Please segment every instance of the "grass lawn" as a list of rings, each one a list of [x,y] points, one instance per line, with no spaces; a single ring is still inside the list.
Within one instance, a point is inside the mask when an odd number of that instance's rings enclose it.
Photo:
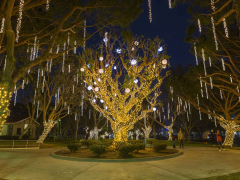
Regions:
[[[230,175],[218,176],[208,178],[200,179],[198,180],[240,180],[240,172],[237,173],[229,174]]]

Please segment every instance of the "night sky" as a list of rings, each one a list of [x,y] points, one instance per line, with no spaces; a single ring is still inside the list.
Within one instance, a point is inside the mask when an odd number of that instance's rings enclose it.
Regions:
[[[149,20],[149,15],[148,0],[145,0],[142,7],[145,11],[141,13],[139,17],[135,22],[131,24],[131,29],[134,35],[138,35],[139,36],[143,35],[145,37],[154,38],[157,36],[162,39],[163,39],[167,46],[167,52],[170,57],[171,55],[170,61],[171,67],[175,67],[179,64],[186,66],[190,64],[194,65],[195,59],[194,55],[189,52],[190,44],[183,42],[186,35],[185,31],[188,25],[189,14],[187,12],[187,5],[179,5],[173,9],[169,9],[168,0],[152,0],[152,24]]]

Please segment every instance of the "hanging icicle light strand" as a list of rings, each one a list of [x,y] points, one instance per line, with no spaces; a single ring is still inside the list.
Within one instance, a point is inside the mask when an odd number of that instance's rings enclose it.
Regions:
[[[46,11],[50,10],[49,9],[49,0],[47,0],[46,5]]]
[[[205,56],[204,49],[202,49],[202,55],[204,68],[205,76],[207,76],[207,74],[205,62]]]
[[[84,20],[84,36],[83,49],[85,52],[85,46],[86,32],[86,20]]]
[[[152,21],[152,15],[151,4],[151,0],[148,0],[149,12],[149,16],[150,24]]]
[[[221,58],[222,63],[223,71],[225,71],[225,65],[224,60],[225,59]]]
[[[194,48],[196,61],[196,65],[198,65],[198,60],[197,53],[196,44],[194,42]]]
[[[18,44],[19,34],[21,27],[22,13],[24,4],[24,0],[20,0],[19,11],[19,16],[17,20],[16,35],[16,41]]]
[[[171,0],[169,0],[169,9],[173,8],[172,7],[172,3]]]
[[[201,33],[202,32],[200,19],[198,19],[199,32]]]
[[[211,0],[211,7],[214,12],[215,12],[216,9],[214,4],[214,0]]]
[[[214,20],[212,15],[211,19],[213,31],[214,38],[215,42],[216,49],[218,52],[218,44],[216,34],[216,32]]]
[[[226,37],[229,38],[229,35],[227,26],[226,19],[224,17],[223,22],[224,28]]]
[[[3,33],[4,28],[5,18],[2,18],[2,22],[1,26],[0,33]]]

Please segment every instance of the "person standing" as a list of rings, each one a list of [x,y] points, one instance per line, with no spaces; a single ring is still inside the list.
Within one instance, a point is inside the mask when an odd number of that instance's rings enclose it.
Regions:
[[[211,132],[211,140],[213,144],[214,147],[216,144],[215,137],[215,135],[212,129]]]
[[[222,140],[219,130],[217,130],[217,135],[216,133],[217,138],[217,142],[219,147],[219,151],[221,151],[220,147],[222,147],[223,150],[225,150],[222,144]]]
[[[175,141],[175,137],[173,132],[172,131],[171,136],[173,145],[173,149],[174,147],[176,150]]]
[[[181,147],[184,148],[184,146],[183,142],[185,138],[184,139],[184,135],[182,131],[181,129],[178,134],[178,139],[180,142],[180,149]]]
[[[205,133],[203,133],[204,144],[208,144],[207,143],[208,134],[206,130]]]

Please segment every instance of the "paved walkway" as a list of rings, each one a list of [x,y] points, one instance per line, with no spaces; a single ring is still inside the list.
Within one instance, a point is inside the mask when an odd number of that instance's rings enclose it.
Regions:
[[[57,149],[24,150],[0,150],[0,178],[12,180],[93,180],[122,180],[126,179],[147,180],[153,179],[170,180],[181,180],[207,177],[212,176],[223,175],[228,173],[232,173],[240,171],[240,150],[228,150],[219,152],[217,148],[191,147],[187,147],[183,150],[184,154],[178,157],[169,159],[155,161],[141,162],[113,163],[84,162],[63,160],[52,158],[49,154],[53,152]]]

